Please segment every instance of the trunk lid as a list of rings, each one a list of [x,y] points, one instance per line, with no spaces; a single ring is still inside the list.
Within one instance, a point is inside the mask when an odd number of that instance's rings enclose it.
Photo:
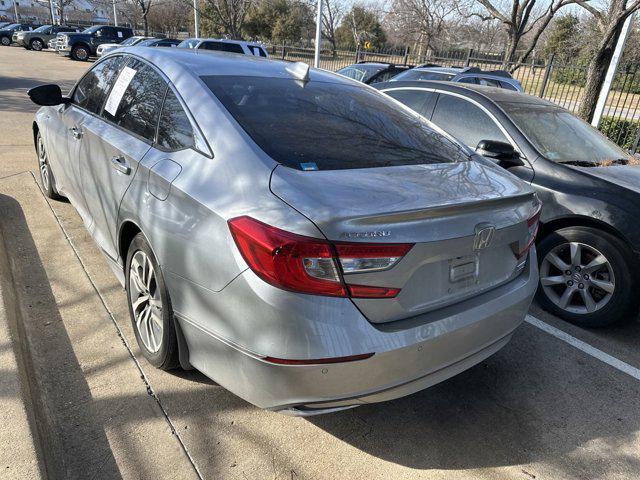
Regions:
[[[400,288],[400,293],[395,298],[373,299],[353,298],[354,303],[372,323],[381,323],[404,319],[453,304],[509,281],[519,274],[517,252],[523,248],[528,238],[527,221],[537,210],[537,201],[530,187],[501,168],[470,161],[457,163],[320,171],[301,171],[279,166],[274,170],[271,181],[272,192],[315,223],[328,240],[373,243],[415,243],[410,251],[396,264],[387,270],[343,275],[347,284]]]

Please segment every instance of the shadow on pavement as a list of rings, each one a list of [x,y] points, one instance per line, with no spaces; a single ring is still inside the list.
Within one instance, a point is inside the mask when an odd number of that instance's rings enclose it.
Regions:
[[[414,395],[386,403],[366,406],[332,415],[309,417],[310,422],[357,448],[387,461],[418,469],[464,469],[538,463],[566,473],[566,478],[603,478],[623,466],[630,472],[640,471],[640,459],[628,451],[636,446],[640,420],[636,413],[640,407],[640,384],[632,378],[592,359],[528,325],[523,325],[507,347],[481,364],[447,381]]]
[[[29,392],[33,402],[36,430],[34,438],[40,438],[47,478],[85,478],[88,472],[101,478],[120,478],[120,474],[103,427],[98,422],[98,409],[110,407],[95,405],[83,372],[78,362],[60,314],[45,271],[21,207],[16,199],[0,194],[0,246],[7,251],[0,251],[10,265],[16,300],[22,315],[18,317],[19,329],[25,334],[20,336],[24,362],[28,373]]]

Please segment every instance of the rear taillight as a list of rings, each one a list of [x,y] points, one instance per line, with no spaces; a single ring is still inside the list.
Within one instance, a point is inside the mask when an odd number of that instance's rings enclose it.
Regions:
[[[524,258],[534,243],[538,232],[539,226],[539,220],[541,211],[541,207],[539,206],[535,214],[527,220],[528,234],[526,243],[524,249],[520,250],[516,255],[517,258],[520,259]]]
[[[241,216],[228,221],[232,235],[241,254],[253,272],[266,282],[283,289],[307,294],[360,298],[393,298],[401,291],[397,288],[345,284],[343,275],[373,272],[391,268],[410,250],[413,244],[375,244],[342,242],[334,243],[324,240],[295,234],[273,227],[247,216]]]

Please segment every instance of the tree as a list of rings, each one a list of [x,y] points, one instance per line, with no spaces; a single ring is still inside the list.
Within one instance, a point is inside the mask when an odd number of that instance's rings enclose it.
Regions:
[[[351,9],[345,16],[341,24],[336,30],[336,41],[341,44],[351,46],[362,46],[366,40],[375,48],[381,48],[386,42],[386,34],[380,23],[377,12],[362,5],[354,5]]]
[[[336,31],[344,16],[344,4],[339,0],[323,0],[322,23],[322,35],[331,43],[332,49],[332,56],[336,55],[337,46]]]
[[[142,19],[144,27],[144,35],[147,36],[149,35],[149,25],[148,16],[152,6],[154,5],[154,0],[134,0],[134,4],[140,12]]]
[[[294,0],[263,0],[250,10],[245,23],[244,30],[250,37],[279,42],[298,42],[302,39],[308,40],[315,27],[313,11],[311,5]]]
[[[581,50],[581,45],[585,40],[582,36],[580,20],[575,14],[570,14],[561,17],[552,24],[549,35],[542,50],[544,57],[549,58],[552,54],[557,59],[564,61],[572,61],[579,57]]]
[[[200,12],[204,20],[203,27],[208,27],[213,33],[218,34],[225,35],[233,39],[241,39],[243,29],[247,15],[254,2],[253,0],[202,0]]]
[[[468,15],[480,17],[484,20],[497,20],[501,22],[507,36],[507,43],[502,67],[507,69],[510,62],[516,62],[511,71],[515,70],[518,64],[525,61],[536,45],[540,37],[558,11],[565,6],[580,1],[578,0],[550,0],[545,6],[540,7],[537,0],[486,0],[476,0],[483,8],[485,13],[471,11]],[[530,37],[528,45],[516,59],[516,53],[522,39],[526,34]]]
[[[609,66],[624,23],[628,17],[640,9],[640,0],[611,0],[601,8],[582,0],[576,0],[578,4],[586,10],[594,17],[599,35],[599,40],[596,45],[587,68],[586,82],[580,107],[577,114],[587,121],[591,120],[594,114],[598,96]]]
[[[416,41],[427,51],[434,47],[434,42],[442,39],[444,30],[447,25],[447,20],[457,9],[456,3],[452,0],[394,0],[388,18],[392,28],[405,34],[417,37]]]

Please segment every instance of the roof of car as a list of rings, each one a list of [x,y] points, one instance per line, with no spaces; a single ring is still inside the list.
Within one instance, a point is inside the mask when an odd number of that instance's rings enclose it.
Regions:
[[[270,60],[262,57],[251,55],[240,55],[233,53],[206,50],[181,48],[163,49],[142,49],[134,46],[118,49],[106,56],[126,53],[146,59],[170,76],[172,72],[183,74],[187,71],[196,76],[221,75],[252,76],[283,78],[296,78],[287,68],[293,66],[292,62],[277,60]],[[354,81],[333,73],[318,69],[310,68],[310,76],[312,80],[319,80],[338,83],[354,84]]]
[[[381,89],[409,87],[430,88],[448,91],[461,94],[472,94],[469,96],[482,96],[496,103],[502,103],[506,102],[513,103],[534,104],[532,103],[558,107],[557,105],[544,99],[521,92],[501,88],[470,84],[427,80],[429,81],[398,81],[381,83],[374,86],[376,88]]]

